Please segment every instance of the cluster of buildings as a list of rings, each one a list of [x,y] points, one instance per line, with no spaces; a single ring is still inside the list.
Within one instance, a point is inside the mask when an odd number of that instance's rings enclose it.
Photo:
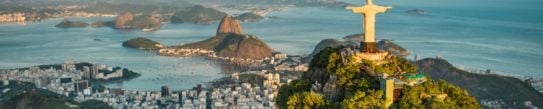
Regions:
[[[7,70],[0,71],[0,79],[4,81],[4,85],[9,83],[5,81],[16,81],[29,82],[34,84],[38,88],[46,89],[59,94],[69,96],[78,96],[91,95],[95,90],[91,87],[90,80],[97,79],[101,79],[106,80],[115,78],[119,78],[123,77],[123,70],[120,68],[114,68],[108,67],[104,65],[92,64],[86,63],[88,64],[77,63],[69,61],[61,65],[53,65],[35,66],[27,68]],[[82,70],[77,68],[78,67],[82,67]]]
[[[65,72],[81,72],[81,74],[82,78],[89,79],[100,79],[107,80],[115,78],[119,78],[123,77],[124,69],[123,69],[119,67],[109,67],[105,65],[98,64],[84,63],[74,63],[76,62],[70,61],[66,61],[63,65],[62,63],[61,69]],[[76,65],[77,64],[78,64],[77,66],[81,66],[81,68],[80,70],[76,69]]]
[[[274,109],[275,107],[274,99],[277,95],[277,93],[281,84],[280,75],[277,73],[266,73],[262,72],[255,75],[264,76],[265,80],[262,84],[262,87],[257,84],[247,83],[236,83],[233,87],[213,88],[208,90],[198,87],[191,90],[173,91],[163,85],[160,91],[141,91],[125,90],[114,88],[110,89],[106,89],[102,92],[96,92],[88,94],[85,93],[80,96],[76,96],[75,100],[80,102],[88,100],[98,100],[103,101],[116,108],[134,108],[153,109],[157,108],[176,109],[182,108],[183,109]],[[238,81],[239,79],[239,73],[231,75],[231,79]]]
[[[213,57],[217,57],[214,52],[214,51],[202,49],[199,48],[195,49],[178,49],[164,48],[166,49],[162,49],[158,50],[158,54],[162,55],[171,56],[189,56],[200,55],[204,55]]]
[[[299,72],[303,72],[308,71],[309,64],[305,63],[302,62],[302,57],[298,56],[287,56],[286,54],[280,53],[276,53],[278,54],[274,54],[272,59],[269,64],[271,64],[275,67],[273,69],[276,71],[286,71]]]
[[[191,90],[171,91],[168,87],[163,86],[160,91],[148,91],[126,90],[118,88],[114,88],[98,89],[91,83],[92,79],[104,79],[118,77],[122,77],[122,70],[102,65],[86,63],[76,63],[71,61],[67,61],[61,65],[39,66],[34,66],[27,69],[17,69],[0,71],[0,78],[5,85],[9,85],[9,81],[13,80],[34,83],[36,87],[44,89],[73,98],[76,101],[81,102],[89,100],[99,100],[105,102],[115,108],[129,108],[150,109],[159,108],[176,109],[180,108],[187,109],[246,109],[275,109],[274,100],[281,84],[281,77],[279,73],[271,73],[267,71],[255,72],[245,72],[241,74],[248,73],[264,77],[261,83],[240,83],[240,73],[231,74],[231,79],[237,82],[229,87],[214,88],[206,90],[200,87]]]
[[[164,49],[160,49],[157,53],[161,55],[170,56],[183,56],[181,57],[189,56],[193,56],[197,55],[206,56],[213,59],[219,59],[227,62],[244,63],[253,64],[258,63],[259,65],[262,64],[261,66],[272,65],[274,70],[279,71],[288,71],[303,72],[308,70],[308,64],[304,64],[302,61],[302,57],[298,56],[287,56],[287,54],[279,52],[274,52],[271,57],[267,57],[262,59],[245,59],[229,57],[225,57],[217,56],[215,52],[214,51],[197,48],[195,49],[177,49],[165,48]]]
[[[57,18],[70,16],[83,17],[92,17],[101,16],[112,17],[117,16],[112,14],[92,13],[80,11],[70,11],[73,10],[84,8],[88,6],[86,5],[72,5],[70,6],[60,6],[54,7],[50,6],[45,8],[46,9],[35,9],[33,6],[32,8],[25,11],[18,11],[0,10],[0,23],[6,23],[19,22],[19,23],[39,21],[46,18]]]
[[[25,22],[26,20],[26,18],[25,13],[19,12],[14,12],[12,13],[0,13],[0,23],[5,22]]]
[[[183,109],[276,109],[274,99],[277,95],[277,93],[281,84],[281,79],[279,73],[269,73],[265,71],[253,74],[261,76],[265,78],[261,86],[257,85],[261,83],[252,84],[254,83],[236,83],[233,87],[213,88],[208,90],[198,87],[191,90],[173,91],[163,85],[160,91],[142,91],[124,90],[116,88],[106,89],[103,92],[85,93],[75,97],[75,100],[81,102],[88,100],[98,100],[103,101],[116,108],[122,109],[123,108],[134,108],[153,109],[157,108],[176,109],[182,108]],[[231,79],[239,81],[239,73],[231,74]]]

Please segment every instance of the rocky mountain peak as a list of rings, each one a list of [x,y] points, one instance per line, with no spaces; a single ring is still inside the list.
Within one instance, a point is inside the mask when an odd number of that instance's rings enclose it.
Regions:
[[[243,34],[243,30],[239,22],[235,17],[229,16],[225,16],[221,21],[218,27],[217,31],[217,35],[225,33],[230,33]]]

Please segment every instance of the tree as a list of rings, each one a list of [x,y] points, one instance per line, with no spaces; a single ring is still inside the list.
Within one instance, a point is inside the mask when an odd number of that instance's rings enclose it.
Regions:
[[[287,103],[287,108],[290,109],[296,109],[301,108],[308,109],[322,107],[324,106],[326,102],[325,102],[324,98],[319,94],[311,91],[307,91],[305,92],[299,92],[289,96],[289,99]]]
[[[383,92],[381,91],[371,90],[366,92],[360,91],[358,91],[352,96],[343,100],[342,105],[347,109],[373,109],[384,108],[385,100],[386,99],[382,99],[383,95]]]
[[[423,108],[427,106],[433,108],[451,108],[472,109],[479,109],[481,108],[479,104],[474,97],[469,95],[466,90],[454,85],[448,83],[442,80],[436,81],[430,80],[418,86],[408,87],[403,90],[403,96],[400,102],[400,108]],[[446,94],[445,98],[442,97]],[[440,97],[437,96],[442,96]]]
[[[285,107],[286,106],[288,101],[291,99],[290,97],[295,94],[300,92],[309,91],[311,86],[310,82],[306,80],[302,79],[300,80],[295,80],[290,83],[291,84],[282,85],[279,89],[277,98],[275,98],[275,99],[277,106],[281,107]]]

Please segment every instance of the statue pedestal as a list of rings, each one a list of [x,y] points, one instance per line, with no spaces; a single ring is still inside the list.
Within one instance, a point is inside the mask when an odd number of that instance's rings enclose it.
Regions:
[[[368,53],[375,53],[379,52],[377,43],[375,42],[361,42],[360,45],[362,47],[361,52]]]
[[[372,61],[376,62],[374,63],[378,65],[381,64],[386,63],[385,59],[386,59],[389,54],[389,52],[380,50],[377,52],[373,53],[359,52],[355,53],[354,57],[355,61],[353,62],[362,62],[362,60],[367,60]]]

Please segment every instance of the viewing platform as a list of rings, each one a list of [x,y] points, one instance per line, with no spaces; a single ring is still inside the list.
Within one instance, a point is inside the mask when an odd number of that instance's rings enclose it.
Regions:
[[[355,53],[354,56],[355,61],[353,62],[362,62],[362,60],[368,60],[376,62],[374,63],[378,65],[388,62],[385,60],[389,55],[390,53],[386,51],[381,50],[375,53],[358,52]]]

